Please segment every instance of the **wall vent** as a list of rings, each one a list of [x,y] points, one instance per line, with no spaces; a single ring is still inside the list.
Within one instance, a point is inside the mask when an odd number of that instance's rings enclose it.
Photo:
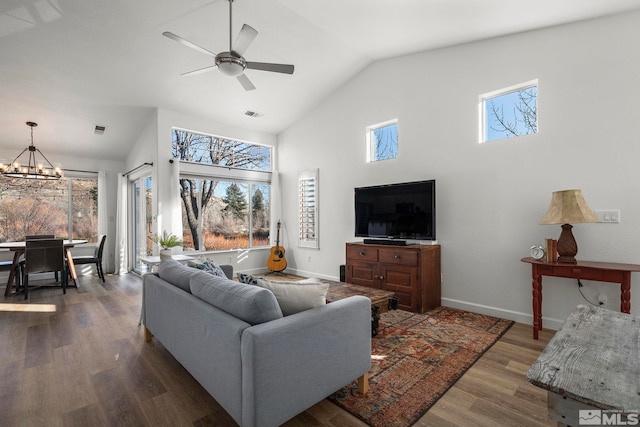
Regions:
[[[254,111],[248,110],[244,112],[244,115],[251,117],[258,118],[262,117],[263,115],[264,114]]]
[[[94,129],[94,134],[99,135],[103,135],[106,130],[106,126],[104,126],[96,125]]]

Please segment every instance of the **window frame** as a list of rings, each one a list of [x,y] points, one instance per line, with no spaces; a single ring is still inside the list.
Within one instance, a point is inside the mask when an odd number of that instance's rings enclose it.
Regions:
[[[479,143],[486,143],[504,139],[510,139],[518,136],[533,135],[539,133],[539,126],[537,114],[538,106],[537,96],[539,89],[539,79],[534,79],[528,81],[516,84],[500,89],[482,94],[479,97]],[[487,107],[489,101],[496,98],[529,89],[535,87],[536,89],[536,131],[520,135],[504,136],[492,139],[488,139],[489,133],[489,113]]]
[[[366,163],[373,163],[386,160],[390,160],[398,158],[399,154],[399,122],[397,117],[393,119],[389,120],[372,125],[366,127],[366,133],[365,137],[366,145]],[[395,143],[395,157],[376,158],[376,148],[373,143],[374,137],[374,132],[380,129],[387,127],[393,126],[395,125],[397,129],[396,135],[397,137]]]
[[[75,238],[85,238],[74,236],[74,219],[80,211],[74,210],[74,202],[73,197],[74,191],[73,184],[74,180],[91,180],[95,181],[96,200],[95,211],[95,215],[96,227],[94,231],[96,238],[100,235],[100,226],[99,222],[100,214],[100,210],[105,208],[99,204],[100,197],[98,193],[100,188],[99,180],[100,176],[98,172],[88,172],[64,170],[65,174],[61,179],[64,183],[64,197],[66,197],[66,224],[65,231],[67,234],[66,238],[70,239]],[[4,195],[1,197],[5,200],[11,200],[13,199]],[[33,190],[37,193],[38,189]],[[18,180],[23,178],[14,178]],[[20,240],[25,237],[21,236]]]
[[[232,179],[226,173],[224,176],[218,175],[213,171],[207,174],[200,173],[196,174],[185,172],[181,170],[179,174],[179,179],[204,180],[211,180],[241,184],[247,185],[247,218],[249,233],[248,232],[249,245],[245,248],[223,249],[206,249],[204,246],[204,234],[200,235],[203,239],[201,249],[184,248],[184,253],[214,253],[227,252],[231,250],[248,250],[269,248],[270,246],[268,238],[264,245],[254,245],[253,228],[253,196],[256,185],[267,185],[269,188],[268,209],[271,214],[272,189],[270,181],[260,180]],[[198,227],[202,230],[204,227],[203,218],[201,214],[198,218]],[[197,198],[198,204],[198,211],[202,214],[201,196]],[[180,201],[180,211],[184,208],[182,199]],[[184,223],[181,229],[185,229]],[[272,226],[269,221],[269,228]],[[211,164],[206,166],[212,167]],[[216,168],[220,167],[212,166]]]
[[[199,162],[174,158],[178,165],[179,171],[176,185],[180,186],[180,179],[205,180],[213,180],[221,182],[227,182],[247,185],[247,203],[248,247],[232,249],[206,249],[204,243],[204,226],[202,214],[201,195],[198,199],[198,210],[200,214],[198,218],[198,226],[201,231],[202,242],[199,242],[200,249],[191,249],[184,251],[194,253],[203,253],[222,252],[239,249],[243,250],[262,249],[270,247],[269,240],[264,244],[254,246],[253,213],[253,197],[256,185],[262,186],[267,185],[269,190],[267,209],[269,213],[269,235],[270,235],[273,192],[272,184],[273,154],[273,146],[234,138],[225,137],[205,132],[195,131],[174,126],[171,129],[172,153],[176,152],[174,136],[174,130],[177,130],[218,139],[223,142],[229,141],[267,149],[268,163],[268,170],[262,170],[258,168],[246,168],[223,164],[223,165],[205,162]],[[179,201],[181,213],[184,208],[184,201],[180,197]],[[185,223],[181,227],[185,231]],[[180,188],[177,193],[180,194]]]

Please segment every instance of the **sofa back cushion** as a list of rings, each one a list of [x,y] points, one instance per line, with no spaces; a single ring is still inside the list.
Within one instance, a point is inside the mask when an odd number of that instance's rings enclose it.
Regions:
[[[207,274],[199,270],[191,267],[190,268],[173,259],[170,258],[166,259],[162,259],[158,268],[158,276],[162,279],[182,289],[187,292],[190,292],[190,280],[191,276],[196,275]]]
[[[190,281],[190,288],[193,295],[221,310],[252,325],[263,323],[283,317],[282,312],[274,295],[269,290],[232,281],[226,278],[206,274],[204,275],[192,275]]]

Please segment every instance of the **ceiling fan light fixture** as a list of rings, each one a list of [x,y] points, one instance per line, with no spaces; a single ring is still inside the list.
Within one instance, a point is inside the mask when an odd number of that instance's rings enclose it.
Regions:
[[[221,72],[226,75],[233,77],[237,77],[243,73],[246,67],[246,61],[242,58],[237,57],[228,52],[224,52],[217,55],[215,62]]]

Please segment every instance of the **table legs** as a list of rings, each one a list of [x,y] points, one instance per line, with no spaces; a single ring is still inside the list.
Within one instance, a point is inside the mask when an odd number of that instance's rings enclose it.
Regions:
[[[631,289],[631,273],[626,271],[623,275],[623,280],[621,284],[621,304],[620,311],[623,313],[630,313]]]
[[[75,287],[77,287],[77,274],[75,268],[75,267],[70,249],[67,249],[66,252],[68,268],[69,268],[69,272],[73,280]]]
[[[532,278],[533,320],[533,338],[537,340],[539,331],[542,330],[542,276],[536,273],[535,266],[532,270]],[[622,282],[620,283],[621,289],[621,300],[620,311],[623,313],[630,313],[631,298],[631,272],[624,272]]]
[[[542,328],[542,277],[536,273],[534,268],[532,280],[532,297],[533,305],[532,309],[533,313],[533,338],[537,340],[538,338],[538,333]]]
[[[12,268],[11,268],[5,291],[5,297],[7,297],[11,294],[11,290],[15,279],[15,275],[19,261],[20,255],[24,252],[15,250],[14,253]]]

